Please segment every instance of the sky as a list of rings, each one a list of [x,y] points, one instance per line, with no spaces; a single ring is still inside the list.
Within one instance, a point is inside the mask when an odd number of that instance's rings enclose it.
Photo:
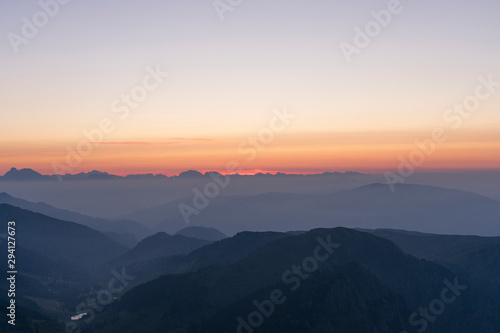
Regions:
[[[237,161],[241,172],[279,171],[292,173],[334,171],[384,172],[397,169],[405,160],[421,171],[500,169],[500,85],[477,88],[484,81],[500,82],[500,2],[493,0],[463,1],[397,1],[225,0],[140,1],[122,0],[97,1],[9,0],[0,2],[0,175],[12,167],[33,169],[46,174],[99,170],[119,174],[151,172],[173,174],[189,169],[226,171],[229,161]],[[469,113],[453,111],[454,105],[472,101],[479,88],[482,97]],[[363,37],[354,38],[368,27],[370,35]],[[346,57],[345,48],[355,51]],[[134,93],[137,99],[123,99]],[[438,143],[432,134],[440,132]]]

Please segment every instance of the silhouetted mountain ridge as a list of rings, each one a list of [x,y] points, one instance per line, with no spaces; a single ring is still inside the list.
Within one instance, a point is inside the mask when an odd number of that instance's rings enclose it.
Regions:
[[[125,252],[126,248],[118,244],[99,232],[95,230],[80,224],[60,220],[6,204],[0,204],[0,219],[5,226],[8,221],[16,221],[16,241],[21,245],[46,257],[59,262],[85,267],[103,262]]]
[[[205,240],[214,241],[218,241],[223,239],[227,237],[227,236],[218,230],[213,228],[209,228],[198,226],[189,226],[178,231],[173,235],[181,235],[192,238],[196,238]]]
[[[0,177],[0,180],[11,181],[56,180],[60,181],[61,180],[67,181],[76,180],[102,180],[125,179],[144,179],[167,178],[184,178],[186,179],[207,177],[209,179],[210,174],[217,175],[222,175],[218,172],[214,171],[210,171],[203,173],[196,170],[187,170],[173,176],[167,176],[163,174],[154,174],[150,173],[142,174],[130,174],[123,176],[116,175],[96,170],[93,170],[89,172],[81,172],[76,174],[52,175],[44,175],[37,172],[32,169],[26,168],[19,170],[14,167]],[[232,175],[234,177],[251,177],[255,176],[259,177],[263,176],[270,177],[281,177],[285,176],[290,177],[303,177],[326,176],[332,175],[333,176],[344,175],[348,176],[355,175],[366,175],[358,172],[346,171],[348,172],[326,172],[314,174],[290,174],[279,172],[273,174],[260,172],[254,175],[241,175],[237,173]]]
[[[242,230],[257,231],[267,230],[282,231],[309,229],[313,225],[317,227],[329,227],[342,226],[354,228],[382,228],[401,229],[442,234],[473,234],[487,236],[500,235],[500,202],[474,193],[423,185],[396,184],[394,193],[388,185],[380,184],[373,184],[331,194],[299,194],[272,192],[254,195],[221,196],[205,201],[209,203],[196,214],[187,214],[191,224],[215,228],[230,235]],[[172,201],[160,206],[130,214],[124,217],[138,220],[149,225],[152,229],[159,228],[167,232],[177,230],[187,222],[180,209],[181,203],[197,210],[192,197]],[[198,202],[203,202],[204,198],[197,196]]]
[[[113,221],[101,218],[96,218],[67,210],[57,208],[42,202],[35,203],[10,196],[8,193],[2,192],[0,195],[0,203],[4,203],[24,209],[39,213],[62,220],[69,221],[85,225],[93,229],[104,232],[128,233],[140,239],[141,239],[152,234],[153,232],[141,224],[131,220],[121,220]]]
[[[125,294],[120,302],[107,308],[103,316],[96,319],[92,326],[93,332],[131,332],[138,331],[172,332],[179,330],[186,332],[235,332],[238,325],[237,317],[245,318],[256,309],[253,300],[260,302],[269,298],[272,291],[279,288],[287,299],[282,305],[276,306],[273,314],[265,318],[257,331],[268,332],[333,332],[380,332],[399,333],[403,331],[416,332],[416,327],[410,326],[408,319],[412,312],[441,295],[445,279],[455,282],[453,273],[439,265],[404,254],[393,242],[365,233],[343,228],[312,230],[304,234],[277,239],[260,247],[243,258],[231,263],[204,268],[192,273],[180,275],[168,275],[136,287]],[[492,332],[499,327],[491,315],[495,311],[482,302],[481,294],[463,292],[426,331],[431,332],[446,332],[475,333]],[[290,289],[294,283],[282,279],[283,275],[295,265],[304,265],[306,258],[313,257],[317,246],[326,250],[317,239],[323,240],[327,244],[339,244],[309,277],[302,280],[295,292]],[[112,322],[103,318],[121,318]],[[482,322],[479,328],[476,320]],[[208,246],[197,251],[207,250]]]
[[[211,241],[188,237],[181,235],[175,235],[173,236],[163,232],[159,232],[142,240],[132,249],[126,253],[110,262],[111,265],[116,267],[121,266],[125,266],[135,262],[149,261],[161,258],[169,257],[183,254],[187,254],[195,250],[211,243]]]

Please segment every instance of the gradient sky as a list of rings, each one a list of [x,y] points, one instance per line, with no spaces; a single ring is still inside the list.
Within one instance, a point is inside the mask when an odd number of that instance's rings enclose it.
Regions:
[[[343,171],[381,172],[397,169],[400,156],[408,156],[415,148],[414,141],[429,139],[434,128],[443,127],[449,136],[421,166],[421,170],[500,169],[500,88],[455,130],[442,119],[445,111],[474,92],[479,77],[491,75],[500,82],[500,2],[493,0],[465,1],[401,0],[403,11],[348,64],[338,45],[343,42],[353,43],[355,26],[362,28],[372,19],[370,12],[387,8],[387,1],[361,1],[261,0],[243,1],[221,21],[210,0],[146,1],[115,0],[103,1],[72,1],[60,7],[59,13],[15,54],[7,36],[11,32],[21,34],[23,16],[29,19],[41,8],[36,1],[18,0],[0,2],[0,98],[0,174],[12,167],[29,167],[44,173],[53,173],[52,162],[65,163],[68,147],[74,147],[85,138],[81,132],[96,128],[103,118],[112,118],[116,128],[72,169],[71,173],[96,169],[120,174],[149,172],[173,174],[186,169],[223,170],[228,161],[237,159],[244,170],[300,172]],[[112,111],[112,102],[141,82],[148,68],[158,65],[170,74],[125,120]],[[250,160],[238,151],[239,146],[268,125],[273,116],[273,109],[285,107],[298,117]]]

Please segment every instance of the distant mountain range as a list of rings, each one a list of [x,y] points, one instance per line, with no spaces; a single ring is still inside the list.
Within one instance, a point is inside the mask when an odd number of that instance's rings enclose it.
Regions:
[[[61,220],[75,222],[103,232],[110,232],[109,236],[125,244],[133,244],[142,239],[153,234],[153,231],[141,224],[131,220],[115,220],[113,221],[105,219],[92,217],[78,213],[54,207],[43,202],[35,203],[10,196],[8,193],[2,192],[0,195],[0,202],[49,216]],[[127,234],[133,236],[132,240]]]
[[[60,175],[60,179],[57,175],[43,175],[29,168],[19,169],[13,167],[1,177],[0,175],[0,180],[7,181],[42,181],[47,180],[56,181],[62,179],[63,180],[108,180],[126,178],[134,179],[141,178],[167,178],[167,176],[161,175],[146,174],[138,175],[129,175],[124,177],[110,174],[106,172],[102,172],[95,170],[86,173],[84,172],[73,174]]]
[[[220,173],[213,171],[202,173],[195,170],[190,170],[182,172],[178,175],[170,177],[162,174],[154,174],[150,173],[144,174],[132,174],[124,176],[121,176],[95,170],[88,172],[83,172],[75,174],[53,175],[43,175],[29,168],[19,169],[13,167],[1,177],[0,175],[0,181],[53,181],[62,180],[67,181],[90,180],[103,180],[126,179],[165,179],[169,178],[173,179],[178,178],[186,179],[195,178],[205,178],[210,179],[210,174],[217,175],[221,175]],[[326,172],[319,174],[288,174],[279,172],[275,174],[267,173],[258,173],[254,175],[244,175],[236,174],[231,176],[238,177],[309,177],[335,175],[364,175],[360,173],[348,171],[344,173],[336,172]]]
[[[242,230],[259,231],[271,230],[275,231],[306,230],[312,226],[319,227],[330,227],[341,226],[353,228],[391,228],[443,234],[471,234],[489,236],[500,235],[500,202],[474,193],[422,185],[398,184],[395,192],[391,192],[389,186],[382,184],[373,184],[331,194],[311,194],[269,193],[254,195],[220,196],[209,200],[207,207],[190,216],[189,222],[193,225],[212,227],[230,235]],[[169,202],[159,206],[123,216],[121,218],[139,221],[154,230],[160,230],[171,233],[185,226],[186,222],[179,208],[181,203],[194,208],[192,197]]]

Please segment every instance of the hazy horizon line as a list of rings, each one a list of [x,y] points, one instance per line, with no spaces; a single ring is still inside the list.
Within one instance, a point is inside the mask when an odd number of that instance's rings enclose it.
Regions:
[[[388,170],[380,170],[368,172],[364,171],[358,171],[354,169],[350,170],[334,170],[312,171],[300,170],[302,171],[272,170],[264,170],[260,169],[246,170],[237,170],[233,173],[224,170],[194,169],[189,169],[176,173],[169,173],[150,171],[135,173],[102,171],[97,169],[72,173],[60,174],[41,173],[32,168],[26,167],[22,168],[12,167],[2,175],[0,177],[6,176],[9,172],[14,171],[31,170],[42,176],[74,176],[82,174],[87,174],[96,173],[119,177],[136,176],[146,176],[150,175],[157,176],[164,176],[169,178],[180,177],[183,173],[196,172],[203,176],[207,176],[211,173],[215,173],[226,176],[226,175],[243,176],[268,175],[277,176],[281,175],[285,176],[309,176],[329,174],[349,174],[372,175],[381,175]],[[486,169],[423,169],[418,172],[423,174],[434,173],[444,173],[448,174],[459,173],[480,173],[499,172],[500,169],[496,168]],[[196,178],[196,173],[192,175]]]

